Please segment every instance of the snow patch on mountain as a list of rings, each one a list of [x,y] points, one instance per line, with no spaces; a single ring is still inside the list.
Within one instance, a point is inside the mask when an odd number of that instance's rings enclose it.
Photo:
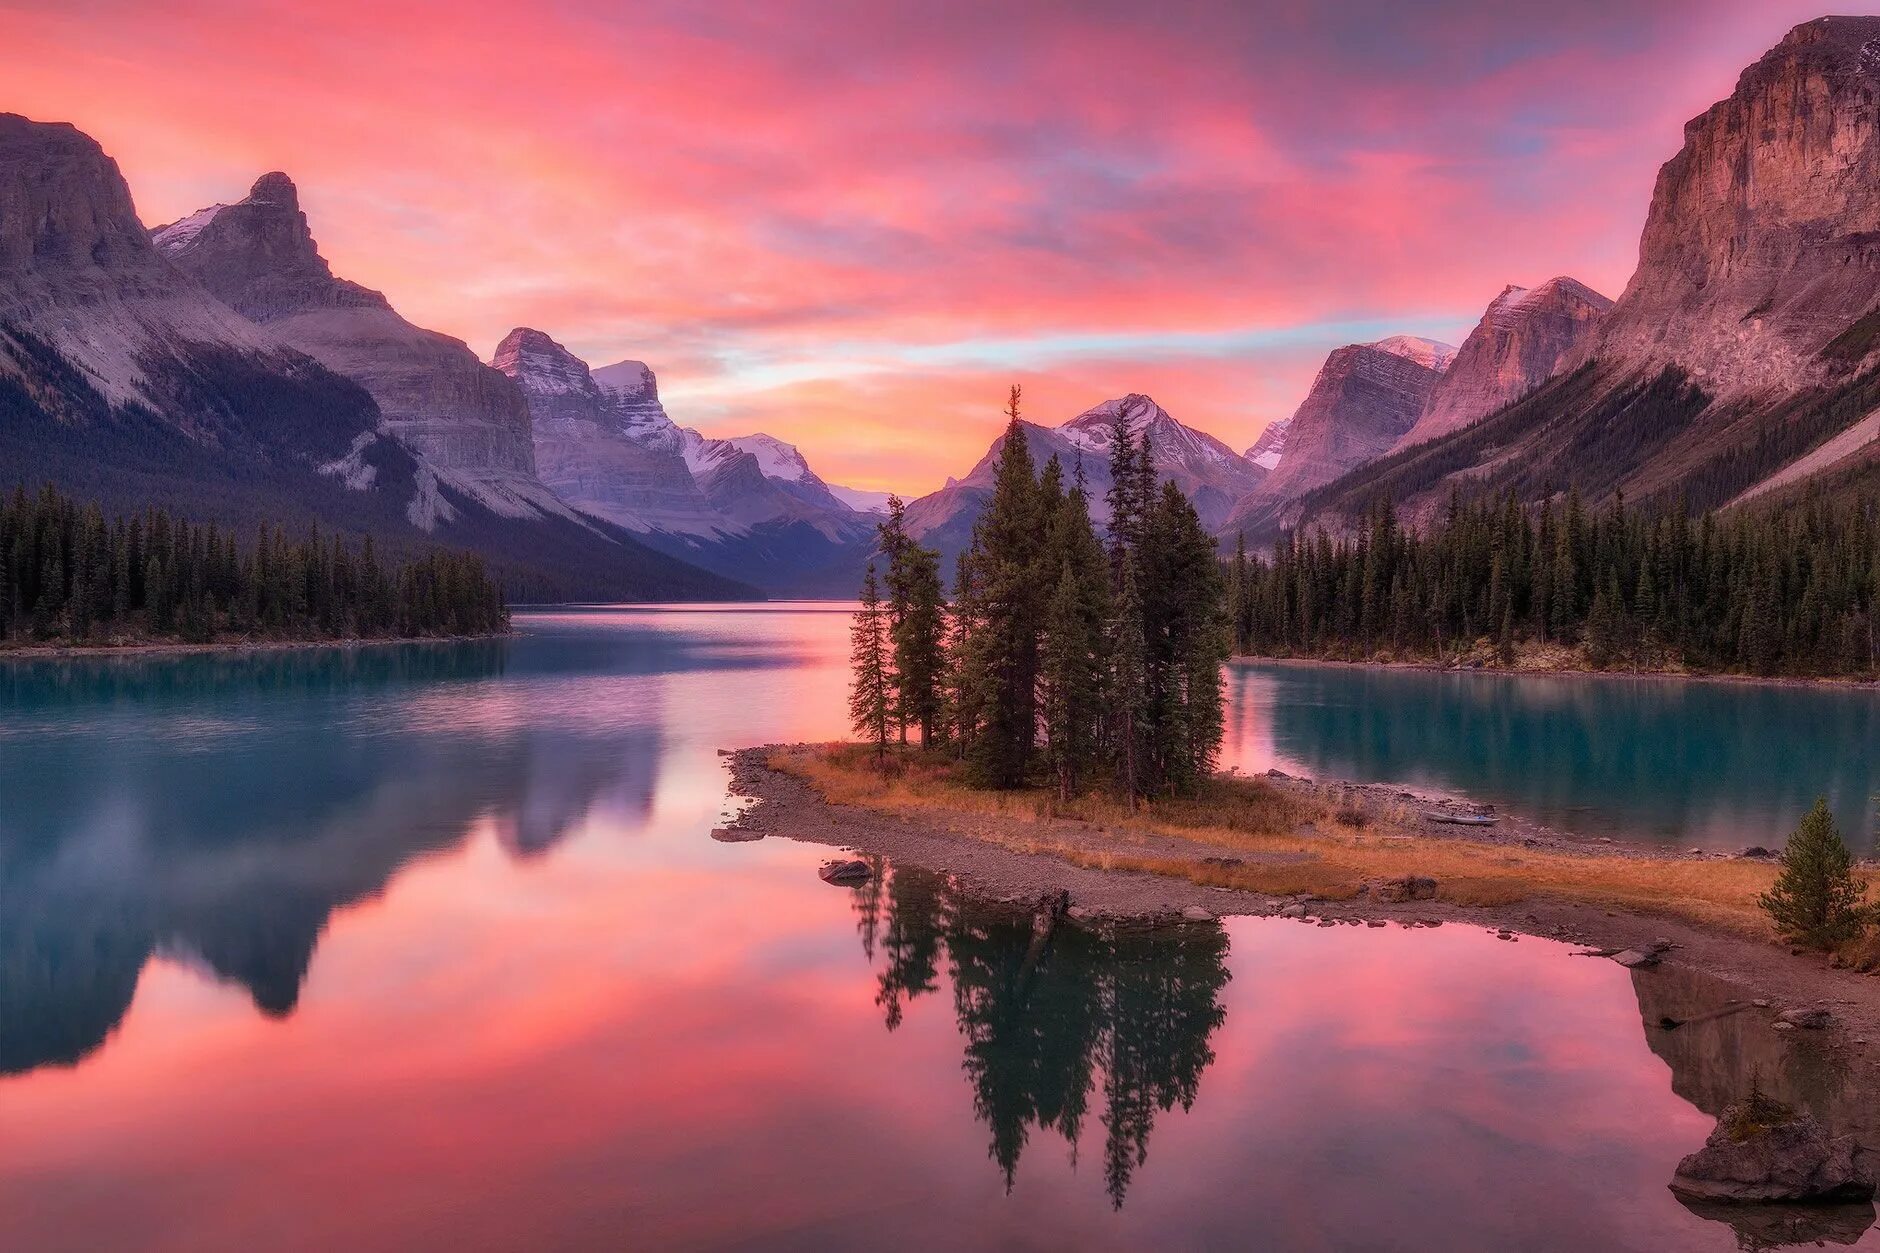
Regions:
[[[1458,350],[1452,345],[1422,337],[1406,335],[1396,335],[1374,342],[1371,346],[1415,362],[1440,373],[1451,365]]]

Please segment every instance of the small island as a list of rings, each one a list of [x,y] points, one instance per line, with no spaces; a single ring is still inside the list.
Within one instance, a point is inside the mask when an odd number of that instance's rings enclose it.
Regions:
[[[282,526],[264,522],[245,545],[232,531],[179,518],[162,509],[110,520],[97,503],[81,503],[49,486],[32,495],[20,487],[0,508],[0,652],[57,653],[247,647],[480,637],[507,633],[510,616],[501,590],[475,554],[433,548],[398,565],[381,561],[368,534],[356,546],[340,536],[323,537],[315,526],[304,539],[291,539]]]
[[[1871,901],[1877,867],[1855,862],[1823,801],[1804,817],[1785,848],[1680,852],[1575,836],[1450,799],[1379,785],[1221,774],[1215,766],[1223,734],[1222,667],[1249,596],[1269,600],[1243,558],[1222,569],[1183,494],[1157,481],[1148,447],[1120,420],[1110,434],[1109,533],[1097,536],[1079,474],[1068,478],[1055,458],[1035,469],[1020,426],[1014,387],[994,490],[958,566],[951,598],[943,597],[935,555],[907,536],[898,500],[880,529],[886,578],[870,567],[851,629],[851,744],[776,745],[731,754],[733,791],[755,801],[720,838],[782,835],[958,877],[989,896],[1035,906],[1046,929],[1062,916],[1083,924],[1204,922],[1226,915],[1275,915],[1323,926],[1481,924],[1509,943],[1525,935],[1576,943],[1632,969],[1686,963],[1740,987],[1743,1006],[1785,1016],[1784,1029],[1823,1030],[1863,1054],[1880,1027],[1880,915]],[[1606,533],[1593,551],[1618,552],[1629,534],[1654,543],[1621,509],[1592,525],[1570,514],[1560,533]],[[854,860],[833,868],[831,882],[865,881],[879,866]],[[1453,526],[1493,520],[1463,511]],[[1364,605],[1361,587],[1337,603]]]

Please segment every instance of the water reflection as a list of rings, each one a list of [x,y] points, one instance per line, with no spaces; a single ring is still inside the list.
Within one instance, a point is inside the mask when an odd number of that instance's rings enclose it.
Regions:
[[[1071,1147],[1075,1161],[1095,1099],[1100,1097],[1105,1187],[1113,1206],[1122,1207],[1134,1171],[1145,1164],[1156,1113],[1193,1106],[1203,1073],[1215,1059],[1209,1040],[1226,1018],[1220,995],[1228,982],[1226,933],[1217,923],[1148,929],[1052,924],[1019,907],[965,895],[951,879],[913,868],[886,869],[877,861],[877,875],[854,892],[864,951],[879,966],[877,998],[890,1032],[901,1024],[909,1003],[935,990],[945,967],[976,1115],[990,1133],[988,1150],[1009,1194],[1032,1129],[1055,1130]]]
[[[1852,1135],[1863,1145],[1880,1147],[1880,1095],[1851,1075],[1845,1061],[1810,1036],[1775,1032],[1767,1015],[1735,997],[1734,990],[1717,979],[1687,968],[1635,969],[1633,981],[1647,1044],[1670,1067],[1672,1091],[1713,1118],[1756,1088],[1787,1105],[1814,1115],[1832,1136]],[[1763,1250],[1821,1243],[1852,1245],[1876,1223],[1873,1203],[1823,1206],[1735,1206],[1680,1200],[1697,1215],[1730,1226],[1740,1250]]]
[[[145,962],[156,955],[245,989],[259,1013],[279,1019],[294,1012],[318,943],[334,912],[378,895],[411,861],[458,848],[485,824],[514,858],[544,854],[604,802],[614,822],[630,830],[651,813],[662,743],[659,677],[643,678],[635,701],[602,730],[524,721],[495,736],[478,733],[506,664],[503,644],[461,646],[265,653],[236,658],[200,656],[112,664],[53,662],[0,668],[20,715],[11,728],[67,718],[92,723],[92,734],[34,735],[33,753],[8,752],[0,762],[6,800],[0,827],[0,1075],[79,1062],[105,1041],[129,1009]],[[149,718],[172,702],[189,711],[166,717],[171,734],[152,735]],[[126,728],[104,727],[121,701]]]

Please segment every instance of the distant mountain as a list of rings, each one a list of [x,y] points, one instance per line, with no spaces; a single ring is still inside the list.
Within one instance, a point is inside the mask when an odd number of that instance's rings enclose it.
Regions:
[[[1556,277],[1531,290],[1509,285],[1495,298],[1438,381],[1414,427],[1400,439],[1398,447],[1408,447],[1459,430],[1515,401],[1558,373],[1561,363],[1589,342],[1613,301],[1569,277]]]
[[[643,362],[627,361],[593,370],[543,331],[517,327],[501,343],[491,364],[516,384],[534,421],[536,457],[543,481],[580,508],[629,529],[647,544],[692,563],[780,594],[848,594],[852,589],[849,556],[874,540],[876,519],[856,511],[824,484],[793,445],[764,434],[717,440],[676,424],[664,410],[653,371]]]
[[[1292,425],[1291,416],[1270,422],[1256,442],[1243,456],[1269,472],[1277,466],[1285,450],[1288,434]]]
[[[836,497],[858,513],[886,514],[892,492],[858,489],[832,484],[829,489]]]
[[[1478,422],[1379,460],[1302,502],[1304,524],[1348,527],[1372,499],[1389,496],[1412,522],[1434,514],[1454,490],[1513,493],[1529,501],[1574,487],[1591,503],[1623,493],[1633,502],[1706,509],[1772,492],[1880,486],[1880,198],[1880,17],[1830,17],[1802,24],[1742,74],[1732,94],[1686,125],[1683,148],[1660,169],[1640,245],[1640,263],[1621,297],[1541,388]]]
[[[118,169],[93,140],[71,127],[0,114],[0,467],[7,485],[50,479],[115,511],[160,504],[183,516],[251,530],[262,520],[375,536],[389,555],[416,551],[436,539],[481,550],[514,596],[619,595],[722,596],[740,591],[735,585],[672,560],[561,507],[522,519],[488,504],[483,488],[433,464],[388,426],[371,391],[343,377],[281,335],[231,307],[151,242]]]
[[[1137,438],[1148,438],[1158,474],[1183,489],[1208,527],[1224,520],[1236,501],[1258,487],[1267,472],[1214,437],[1178,422],[1147,395],[1132,394],[1102,403],[1054,428],[1021,421],[1033,457],[1040,466],[1053,455],[1062,463],[1067,480],[1081,469],[1086,481],[1093,519],[1101,526],[1108,522],[1109,460],[1114,423],[1120,412]],[[972,527],[991,492],[1002,434],[967,475],[908,505],[907,529],[917,540],[940,551],[948,563],[970,543]]]
[[[1389,451],[1415,424],[1456,350],[1445,344],[1412,336],[1395,336],[1370,344],[1348,345],[1335,350],[1326,358],[1306,398],[1288,421],[1283,454],[1261,484],[1235,505],[1216,529],[1227,540],[1243,535],[1250,543],[1263,541],[1292,521],[1293,505],[1300,497]]]

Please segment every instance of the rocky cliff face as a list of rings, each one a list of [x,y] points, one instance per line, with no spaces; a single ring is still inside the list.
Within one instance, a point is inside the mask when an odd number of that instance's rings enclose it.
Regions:
[[[318,249],[292,182],[284,173],[262,175],[246,198],[234,204],[213,206],[150,233],[159,250],[231,307],[337,373],[364,386],[378,403],[386,429],[414,449],[451,484],[502,515],[570,514],[537,480],[528,408],[509,378],[483,365],[463,342],[414,326],[398,315],[380,293],[334,276]],[[440,499],[425,524],[447,519],[450,507]]]
[[[1880,17],[1827,17],[1799,26],[1741,75],[1734,92],[1686,125],[1683,148],[1660,169],[1640,245],[1639,267],[1584,358],[1649,370],[1668,362],[1683,367],[1698,384],[1719,398],[1819,382],[1847,354],[1821,354],[1880,300]]]
[[[1242,532],[1250,537],[1264,535],[1297,498],[1386,453],[1415,425],[1442,374],[1456,355],[1453,347],[1424,339],[1399,335],[1373,344],[1346,345],[1330,353],[1306,397],[1290,420],[1283,457],[1256,490],[1239,502],[1220,526],[1219,533],[1230,538]]]
[[[659,404],[651,371],[633,362],[644,375],[643,386],[627,392],[603,386],[584,362],[546,334],[531,328],[516,328],[499,345],[491,365],[517,385],[531,415],[536,469],[543,482],[576,508],[634,530],[710,535],[725,524],[696,484],[680,450],[684,441]]]
[[[1313,500],[1305,525],[1347,529],[1371,500],[1386,494],[1409,521],[1434,517],[1451,491],[1512,492],[1525,500],[1574,487],[1590,503],[1609,501],[1621,490],[1635,503],[1710,509],[1755,496],[1760,489],[1854,491],[1880,474],[1880,451],[1861,425],[1880,409],[1880,381],[1869,377],[1880,345],[1880,17],[1830,17],[1800,25],[1741,75],[1731,94],[1686,125],[1683,146],[1661,169],[1641,238],[1638,269],[1619,300],[1544,385],[1508,408],[1359,471]]]
[[[1247,459],[1263,469],[1271,471],[1278,465],[1285,451],[1288,436],[1293,420],[1289,417],[1271,422],[1244,455]]]
[[[765,434],[717,440],[675,423],[661,404],[655,373],[641,361],[625,361],[594,370],[539,329],[519,328],[506,336],[491,363],[519,386],[533,417],[536,458],[542,479],[579,509],[628,528],[662,551],[779,593],[850,594],[854,584],[843,558],[872,540],[875,522],[834,495],[793,446]]]
[[[137,218],[125,180],[96,142],[71,127],[0,115],[0,381],[6,391],[6,415],[0,422],[0,469],[24,480],[57,482],[115,512],[161,506],[193,520],[251,529],[256,518],[320,521],[324,527],[376,536],[387,555],[413,550],[426,540],[414,524],[477,548],[517,597],[727,596],[750,590],[676,562],[573,514],[529,475],[517,473],[526,502],[434,465],[384,429],[380,406],[365,388],[330,369],[279,332],[297,323],[291,315],[258,324],[210,291],[194,272],[166,257]],[[193,218],[171,244],[202,241],[191,253],[230,294],[250,296],[252,312],[271,317],[293,302],[354,306],[397,320],[371,292],[333,280],[314,250],[270,226],[289,190],[283,179],[264,179],[257,187],[258,210],[224,219],[233,206]],[[207,247],[246,220],[255,231],[250,252]],[[247,285],[236,261],[259,254]]]
[[[1587,343],[1614,302],[1570,277],[1557,277],[1532,289],[1508,285],[1490,305],[1434,388],[1420,417],[1397,445],[1401,448],[1423,443],[1467,426],[1523,396],[1557,373],[1564,361]]]
[[[154,399],[146,389],[146,355],[172,356],[171,345],[178,340],[228,346],[244,352],[278,354],[282,346],[230,311],[168,262],[151,246],[117,166],[93,139],[65,123],[39,123],[14,114],[0,114],[0,323],[28,331],[83,368],[110,400]]]

